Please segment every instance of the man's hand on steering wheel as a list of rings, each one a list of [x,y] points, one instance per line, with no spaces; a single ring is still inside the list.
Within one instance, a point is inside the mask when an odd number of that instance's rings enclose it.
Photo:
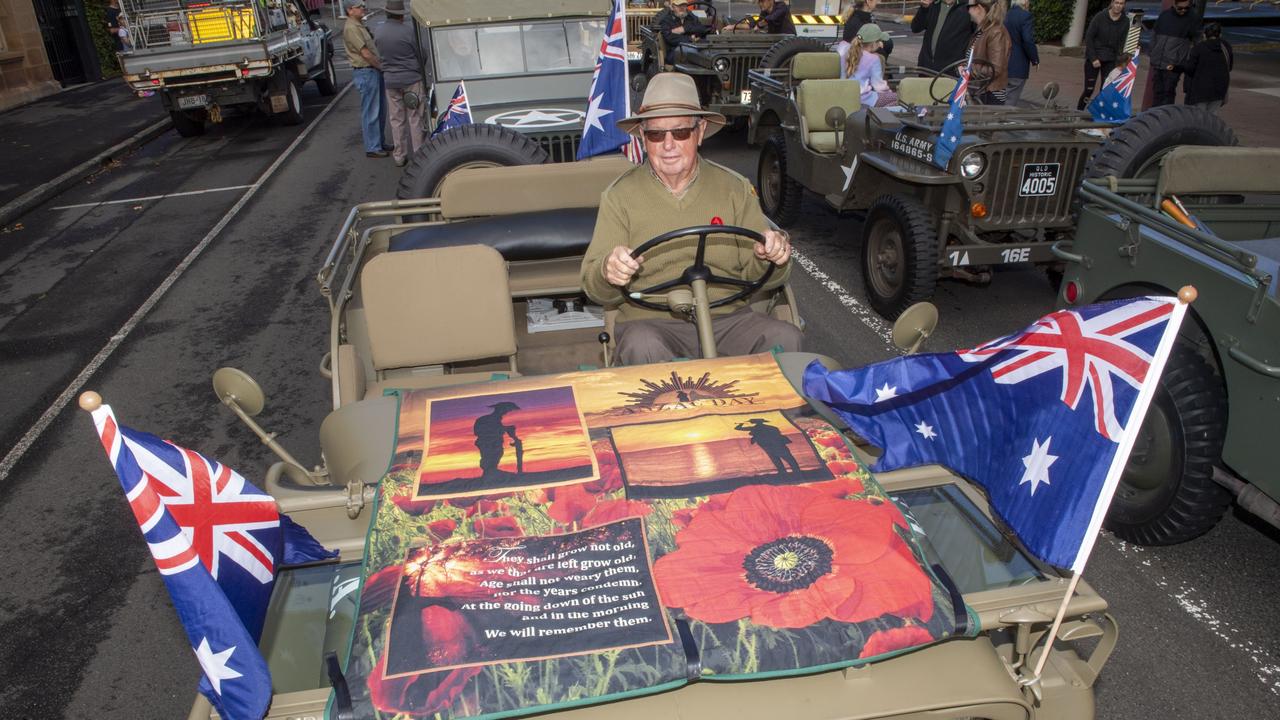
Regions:
[[[611,284],[618,287],[624,287],[631,282],[643,264],[643,256],[633,257],[630,249],[625,246],[616,246],[605,259],[601,266],[604,278]],[[763,232],[764,242],[755,244],[753,250],[756,257],[762,260],[766,260],[778,266],[786,264],[792,255],[787,232],[769,229]]]
[[[760,259],[765,260],[779,266],[783,265],[790,259],[791,251],[788,234],[784,231],[772,230],[765,230],[763,233],[765,240],[763,244],[757,243],[754,247],[755,256]]]

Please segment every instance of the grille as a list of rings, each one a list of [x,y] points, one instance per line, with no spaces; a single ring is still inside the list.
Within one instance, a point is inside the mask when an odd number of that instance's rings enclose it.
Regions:
[[[641,42],[640,28],[650,24],[656,15],[652,13],[635,13],[630,10],[626,13],[627,37],[627,43],[628,47],[638,46]]]
[[[990,214],[982,223],[983,227],[990,228],[1069,225],[1072,201],[1091,148],[1083,146],[1035,146],[988,150],[988,168],[984,176],[988,186],[983,194],[987,198]],[[1055,195],[1040,197],[1020,197],[1019,190],[1023,168],[1028,163],[1059,163],[1058,187]]]
[[[729,90],[732,94],[738,95],[743,89],[748,89],[748,71],[759,67],[760,55],[746,55],[744,56],[730,56],[730,62],[729,75],[732,86]]]
[[[578,133],[570,135],[555,135],[539,136],[533,139],[548,153],[551,162],[571,162],[575,160],[578,147],[581,137]]]

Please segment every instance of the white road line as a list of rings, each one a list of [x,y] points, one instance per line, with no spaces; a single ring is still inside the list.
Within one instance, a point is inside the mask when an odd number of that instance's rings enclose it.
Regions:
[[[111,200],[52,207],[53,210],[65,210],[116,204],[122,204],[151,201],[169,198],[245,189],[253,187],[253,185],[238,185],[232,186],[193,191],[180,192],[117,200]]]
[[[330,103],[275,160],[216,224],[184,258],[62,392],[0,462],[0,482],[4,481],[13,468],[57,416],[162,298],[176,282],[265,183],[294,152],[354,85],[348,82]]]
[[[1275,661],[1269,648],[1217,617],[1213,609],[1197,589],[1180,580],[1172,581],[1156,568],[1150,559],[1143,557],[1149,550],[1104,534],[1125,558],[1135,561],[1150,581],[1167,592],[1179,607],[1211,633],[1227,644],[1230,649],[1241,651],[1253,665],[1256,676],[1271,693],[1280,696],[1280,665]]]
[[[872,310],[864,305],[855,298],[843,287],[818,268],[816,263],[801,253],[795,250],[793,245],[792,256],[802,268],[828,291],[835,296],[838,301],[867,327],[885,342],[885,347],[896,355],[901,355],[902,351],[892,344],[892,328]]]

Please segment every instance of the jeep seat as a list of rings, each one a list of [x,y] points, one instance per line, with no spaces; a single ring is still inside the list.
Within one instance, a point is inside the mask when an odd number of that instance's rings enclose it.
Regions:
[[[792,59],[791,70],[792,80],[797,82],[812,79],[840,79],[840,56],[834,52],[804,52],[796,54]]]
[[[841,107],[847,115],[860,110],[860,84],[857,80],[823,79],[806,79],[799,84],[796,94],[796,103],[800,118],[802,142],[817,153],[836,153],[839,148],[837,128],[827,124],[826,115],[831,107]]]
[[[391,252],[468,245],[485,245],[496,249],[506,261],[513,262],[550,259],[584,255],[593,233],[598,209],[591,207],[539,211],[464,220],[412,229],[391,237],[388,248]]]
[[[954,78],[912,77],[905,77],[898,82],[897,93],[900,102],[906,105],[920,106],[941,104],[933,98],[930,92],[931,84],[938,97],[943,98],[943,104],[953,90],[958,81]]]
[[[361,270],[360,285],[366,320],[374,379],[366,385],[360,375],[361,364],[352,352],[339,352],[337,370],[341,384],[354,385],[349,392],[341,387],[343,397],[377,397],[386,389],[433,387],[492,379],[492,372],[446,373],[450,364],[506,357],[513,375],[517,348],[513,310],[505,262],[496,250],[479,244],[378,254]]]

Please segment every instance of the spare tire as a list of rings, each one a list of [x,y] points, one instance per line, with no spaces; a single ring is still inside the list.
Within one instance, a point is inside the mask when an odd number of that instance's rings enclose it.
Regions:
[[[786,66],[794,55],[804,52],[829,52],[828,44],[814,38],[799,36],[793,36],[775,43],[762,57],[758,67],[765,68],[778,68]]]
[[[495,167],[545,163],[549,159],[546,151],[528,136],[497,124],[475,123],[452,128],[432,137],[413,154],[400,181],[397,193],[399,199],[405,200],[437,197],[439,186],[450,173],[467,167]]]
[[[1198,107],[1183,105],[1166,105],[1152,108],[1132,118],[1112,132],[1108,138],[1091,156],[1085,170],[1085,177],[1115,176],[1121,178],[1155,177],[1159,170],[1158,160],[1169,150],[1180,145],[1231,146],[1239,144],[1235,134],[1217,115]]]

